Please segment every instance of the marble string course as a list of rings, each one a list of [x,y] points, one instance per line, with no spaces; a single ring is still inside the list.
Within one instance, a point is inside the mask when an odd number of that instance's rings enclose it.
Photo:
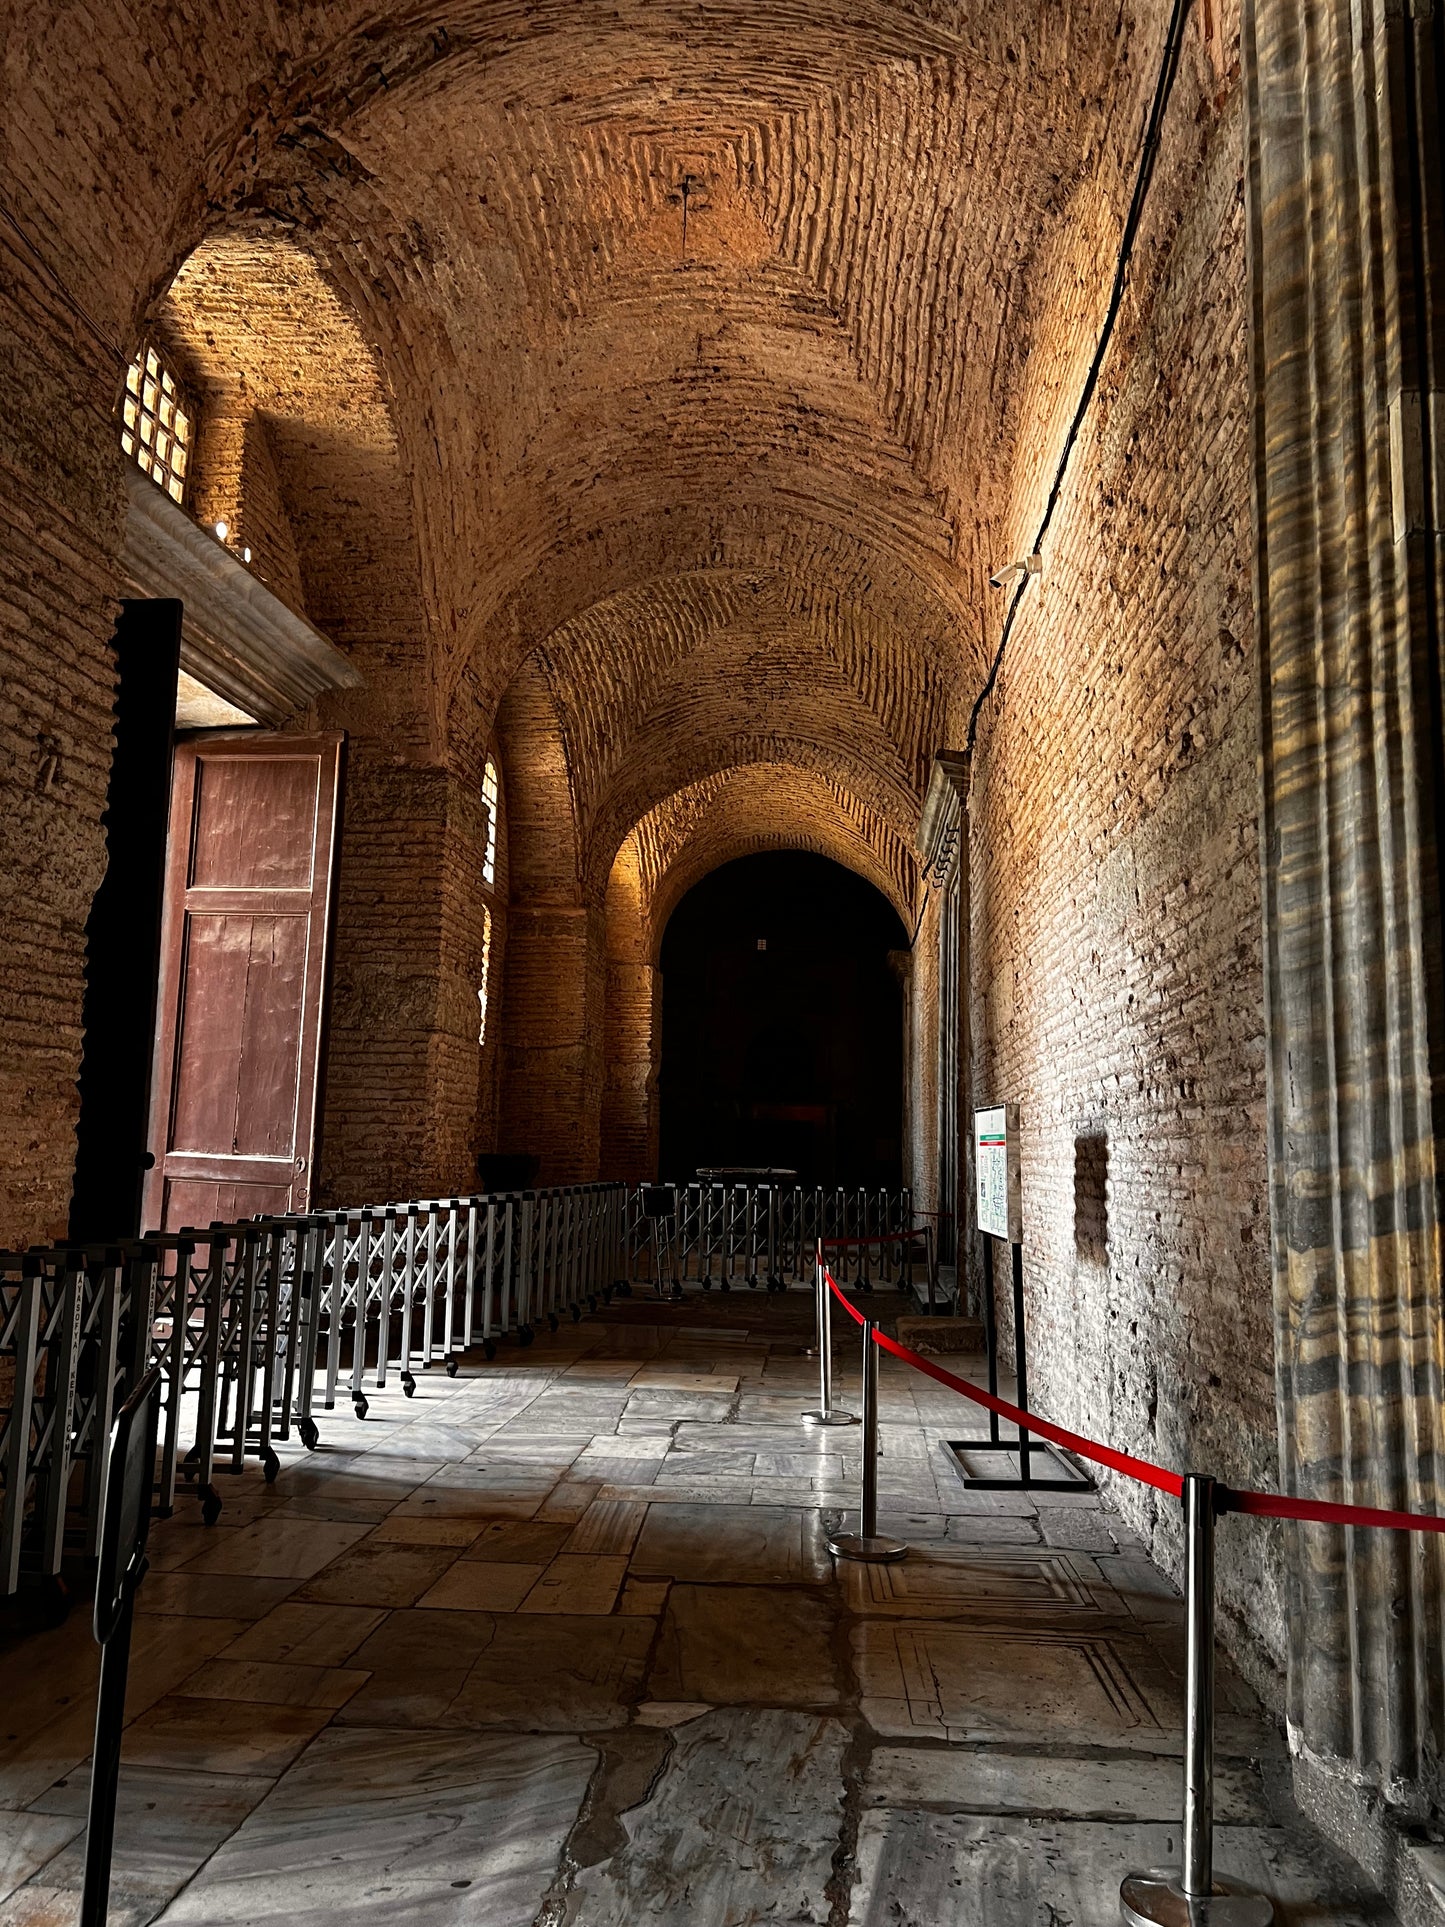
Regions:
[[[874,1327],[871,1336],[876,1346],[1025,1431],[1161,1491],[1183,1498],[1183,1475],[1078,1434],[1012,1404],[955,1375]],[[1215,1487],[1217,1511],[1314,1523],[1445,1533],[1445,1516],[1295,1498],[1286,1495],[1234,1488],[1218,1482]],[[831,1291],[854,1322],[863,1327],[866,1323],[824,1264],[824,1277]],[[860,1241],[828,1240],[829,1244]]]

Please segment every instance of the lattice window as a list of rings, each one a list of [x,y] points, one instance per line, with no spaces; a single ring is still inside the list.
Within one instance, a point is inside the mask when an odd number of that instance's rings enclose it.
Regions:
[[[480,1010],[479,1033],[479,1047],[484,1047],[486,1042],[488,1010],[492,921],[490,909],[483,907],[483,933],[480,981],[478,991]]]
[[[121,441],[123,449],[178,504],[183,502],[194,420],[183,405],[179,384],[154,347],[146,344],[128,370],[123,404]]]
[[[496,864],[498,800],[498,774],[495,762],[490,756],[486,762],[482,784],[482,798],[487,811],[486,845],[483,866],[483,882],[489,888],[495,884]]]

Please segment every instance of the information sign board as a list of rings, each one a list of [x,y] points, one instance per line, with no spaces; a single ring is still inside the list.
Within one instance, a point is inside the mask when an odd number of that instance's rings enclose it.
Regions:
[[[977,1226],[982,1233],[1010,1243],[1021,1244],[1021,1188],[1018,1143],[1018,1104],[1008,1103],[974,1110],[974,1137]]]

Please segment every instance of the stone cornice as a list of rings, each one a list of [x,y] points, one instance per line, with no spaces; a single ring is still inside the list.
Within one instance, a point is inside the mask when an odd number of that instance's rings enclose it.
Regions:
[[[948,871],[957,846],[968,788],[969,761],[966,752],[944,750],[936,753],[921,815],[917,843],[925,872],[934,882],[941,882]]]
[[[294,613],[212,534],[198,525],[138,468],[126,463],[129,504],[123,562],[129,586],[142,597],[177,597],[184,605],[181,666],[208,689],[265,723],[275,724],[307,707],[327,690],[359,686],[364,679],[347,658],[309,623]]]

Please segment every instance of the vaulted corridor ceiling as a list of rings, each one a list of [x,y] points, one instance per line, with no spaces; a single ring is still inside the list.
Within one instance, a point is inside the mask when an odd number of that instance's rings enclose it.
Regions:
[[[123,339],[198,244],[162,314],[198,364],[250,389],[299,464],[341,460],[342,500],[317,507],[354,530],[331,572],[385,547],[386,594],[425,631],[426,733],[437,747],[479,707],[486,723],[523,660],[537,648],[567,751],[584,875],[595,896],[623,839],[672,794],[754,763],[806,773],[777,794],[794,841],[866,833],[884,872],[912,839],[929,758],[978,689],[998,623],[987,572],[1027,543],[1102,312],[1167,10],[879,5],[576,5],[438,5],[388,19],[343,7],[142,9],[139,32],[68,13],[28,43],[11,128],[21,165],[38,123],[115,114],[119,126],[66,152],[102,157],[134,143],[114,259],[139,269],[85,296]],[[356,350],[344,349],[314,262],[357,319]],[[33,179],[36,213],[101,184]],[[377,453],[380,395],[392,408],[396,454]],[[324,553],[301,572],[326,612]]]

